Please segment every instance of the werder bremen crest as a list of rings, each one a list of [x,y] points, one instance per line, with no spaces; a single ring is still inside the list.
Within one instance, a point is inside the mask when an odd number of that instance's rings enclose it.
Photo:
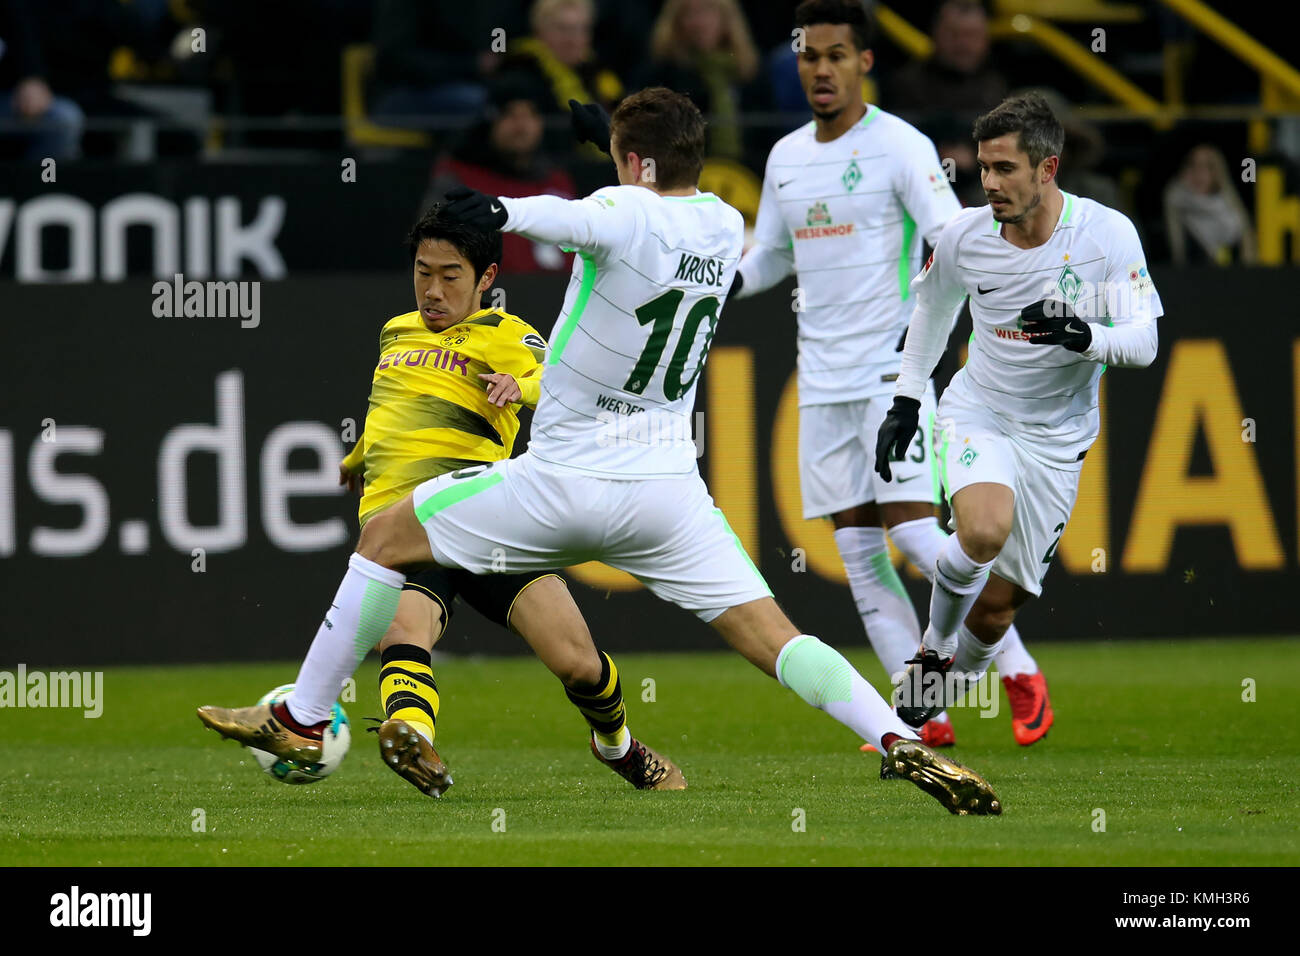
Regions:
[[[1066,266],[1058,279],[1058,288],[1070,303],[1075,303],[1081,290],[1083,283],[1071,267]]]
[[[862,174],[855,160],[852,160],[842,175],[842,181],[847,191],[851,192],[862,179]]]
[[[828,225],[832,223],[832,218],[826,205],[824,202],[817,202],[807,210],[806,225],[811,226]]]

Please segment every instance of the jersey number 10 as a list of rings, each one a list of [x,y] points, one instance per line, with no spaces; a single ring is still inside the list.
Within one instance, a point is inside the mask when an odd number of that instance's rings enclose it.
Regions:
[[[719,300],[713,296],[706,296],[695,303],[685,317],[677,344],[664,375],[664,395],[670,401],[676,401],[689,390],[702,370],[718,321]],[[635,315],[641,326],[653,324],[646,343],[623,389],[634,394],[642,395],[654,373],[665,350],[677,312],[685,293],[680,288],[665,292],[636,309]],[[683,382],[682,375],[701,323],[707,316],[709,323],[696,368],[687,381]]]

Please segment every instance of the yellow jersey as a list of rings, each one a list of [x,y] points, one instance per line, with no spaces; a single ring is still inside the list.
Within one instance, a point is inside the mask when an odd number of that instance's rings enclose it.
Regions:
[[[521,389],[522,403],[534,408],[538,400],[546,342],[536,330],[517,317],[496,309],[483,309],[441,332],[429,331],[418,310],[390,319],[380,334],[380,358],[375,369],[363,433],[343,463],[352,472],[364,465],[364,490],[359,509],[361,523],[403,497],[424,481],[458,468],[509,458],[519,427],[517,403],[500,408],[487,402],[486,382],[477,376],[492,372],[512,374]]]

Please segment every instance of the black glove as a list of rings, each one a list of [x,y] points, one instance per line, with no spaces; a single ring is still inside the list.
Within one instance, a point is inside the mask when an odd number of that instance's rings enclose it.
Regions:
[[[575,137],[579,143],[590,142],[603,152],[610,153],[610,117],[599,104],[582,104],[571,98],[568,102],[571,112],[571,123]]]
[[[508,218],[508,214],[498,199],[462,186],[448,191],[445,195],[446,203],[443,209],[446,215],[469,226],[487,231],[498,230],[504,226]]]
[[[1074,352],[1083,352],[1090,346],[1092,339],[1089,323],[1077,317],[1069,305],[1058,300],[1041,300],[1021,310],[1020,317],[1020,329],[1032,337],[1032,341],[1039,344],[1060,345]]]
[[[875,471],[886,481],[892,480],[892,472],[889,465],[890,460],[900,461],[912,442],[918,429],[920,404],[919,400],[897,395],[878,432]]]

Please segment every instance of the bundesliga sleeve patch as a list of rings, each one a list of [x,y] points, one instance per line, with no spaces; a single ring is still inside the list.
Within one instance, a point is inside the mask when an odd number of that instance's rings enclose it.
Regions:
[[[523,344],[532,348],[544,350],[546,347],[546,341],[537,333],[528,333],[521,340]]]
[[[1134,263],[1127,268],[1130,285],[1130,293],[1135,296],[1149,294],[1154,291],[1154,286],[1145,264],[1139,263]]]

